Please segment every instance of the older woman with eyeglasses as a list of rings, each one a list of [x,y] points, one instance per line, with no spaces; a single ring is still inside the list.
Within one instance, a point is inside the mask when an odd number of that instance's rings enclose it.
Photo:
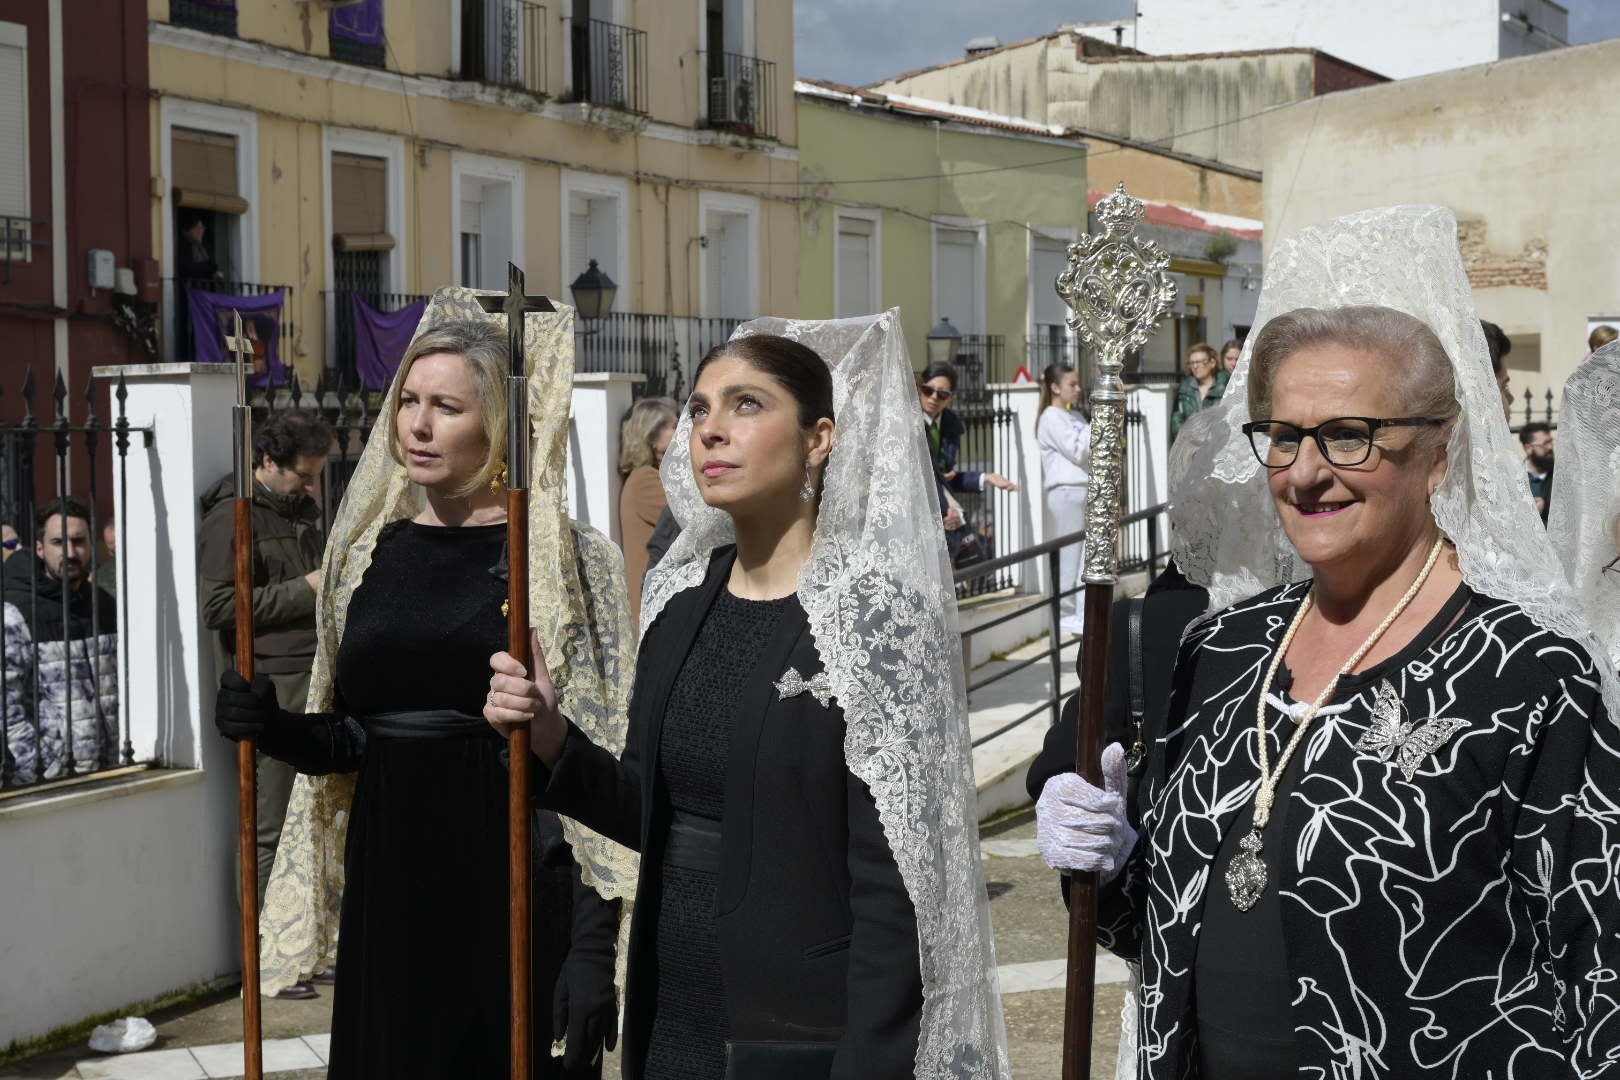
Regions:
[[[1136,788],[1139,837],[1125,816],[1122,750],[1104,752],[1105,791],[1071,775],[1049,780],[1038,805],[1042,850],[1055,867],[1112,874],[1101,919],[1114,950],[1142,963],[1136,1074],[1145,1078],[1594,1077],[1620,1059],[1620,865],[1620,734],[1613,725],[1617,687],[1570,592],[1534,541],[1537,524],[1525,500],[1446,210],[1406,207],[1356,216],[1308,231],[1281,250],[1267,280],[1291,282],[1272,298],[1227,407],[1191,422],[1171,459],[1174,473],[1202,460],[1205,487],[1177,511],[1177,558],[1227,606],[1190,629],[1178,658],[1170,707]]]

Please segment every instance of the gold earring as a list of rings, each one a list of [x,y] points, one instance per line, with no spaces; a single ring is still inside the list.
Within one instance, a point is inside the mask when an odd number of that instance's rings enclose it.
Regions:
[[[509,475],[506,462],[502,462],[495,473],[492,477],[489,484],[492,494],[498,494],[507,483]]]

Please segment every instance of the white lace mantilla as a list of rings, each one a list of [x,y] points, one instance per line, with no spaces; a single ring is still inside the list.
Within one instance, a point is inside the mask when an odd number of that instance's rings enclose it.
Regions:
[[[979,859],[976,802],[955,598],[911,365],[906,356],[898,309],[877,316],[816,322],[762,318],[739,327],[736,337],[768,332],[794,339],[816,351],[833,369],[837,437],[828,462],[813,547],[796,591],[846,723],[845,754],[850,771],[868,785],[917,917],[924,1000],[915,1075],[926,1080],[985,1080],[1010,1076],[988,909]],[[642,614],[643,631],[673,595],[702,583],[713,548],[735,541],[729,516],[704,504],[691,471],[689,415],[683,415],[661,469],[669,503],[684,530],[646,582]]]
[[[1261,468],[1240,428],[1250,419],[1246,395],[1252,347],[1265,324],[1278,315],[1303,307],[1385,306],[1414,315],[1434,331],[1452,362],[1461,414],[1448,443],[1449,468],[1430,503],[1435,520],[1456,548],[1463,577],[1479,593],[1519,605],[1540,627],[1586,645],[1603,673],[1603,697],[1610,716],[1620,715],[1620,686],[1587,621],[1585,609],[1549,552],[1547,537],[1529,496],[1522,454],[1506,422],[1479,319],[1460,254],[1454,215],[1445,207],[1410,205],[1364,211],[1308,228],[1279,243],[1267,268],[1254,329],[1220,404],[1191,418],[1169,454],[1174,558],[1189,578],[1209,588],[1212,613],[1273,586],[1310,577],[1310,571],[1285,538]]]
[[[1620,566],[1605,570],[1620,554],[1620,409],[1620,342],[1612,343],[1589,356],[1565,382],[1557,435],[1557,458],[1547,531],[1576,595],[1582,599],[1589,622],[1613,662],[1620,663]]]

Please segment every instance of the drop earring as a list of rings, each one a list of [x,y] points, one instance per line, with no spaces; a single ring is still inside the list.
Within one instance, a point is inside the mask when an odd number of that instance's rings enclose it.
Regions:
[[[808,459],[805,464],[805,478],[800,490],[799,495],[802,501],[809,502],[814,500],[816,493],[812,480],[811,471],[811,466]]]

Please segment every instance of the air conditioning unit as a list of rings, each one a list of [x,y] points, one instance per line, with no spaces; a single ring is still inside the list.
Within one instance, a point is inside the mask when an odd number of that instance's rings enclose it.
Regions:
[[[755,125],[756,89],[753,81],[726,77],[711,77],[709,91],[709,119],[711,123],[740,125],[751,128]]]

